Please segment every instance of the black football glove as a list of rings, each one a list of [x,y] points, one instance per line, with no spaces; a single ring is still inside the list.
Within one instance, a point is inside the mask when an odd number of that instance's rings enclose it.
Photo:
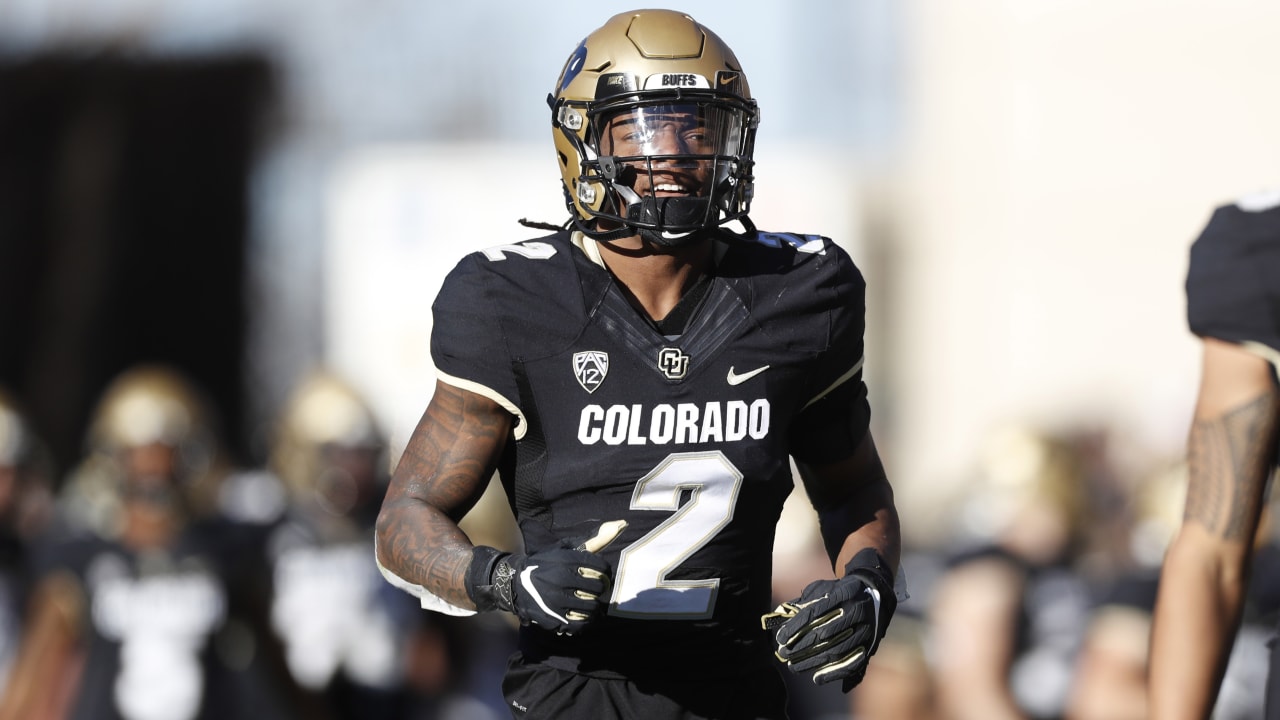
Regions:
[[[523,624],[533,624],[559,634],[571,635],[578,632],[604,609],[612,571],[608,563],[596,553],[617,536],[626,524],[623,520],[603,524],[595,537],[589,539],[564,541],[557,547],[529,555],[502,552],[488,546],[476,546],[468,576],[468,594],[480,611],[499,609],[515,614]]]
[[[862,680],[870,657],[875,653],[896,608],[893,579],[886,565],[873,548],[868,548],[858,552],[846,567],[846,574],[842,579],[815,581],[806,587],[799,599],[780,604],[774,612],[762,616],[762,627],[773,632],[777,645],[776,655],[795,673],[813,671],[813,681],[819,684],[841,680],[843,692],[848,692]]]

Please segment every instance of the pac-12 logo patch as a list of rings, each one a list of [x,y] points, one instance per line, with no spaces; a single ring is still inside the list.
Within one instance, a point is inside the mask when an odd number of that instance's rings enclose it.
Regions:
[[[609,360],[607,353],[600,351],[584,351],[575,353],[572,359],[575,376],[582,387],[589,393],[593,393],[603,382],[608,372]]]
[[[674,380],[683,378],[687,372],[690,358],[678,348],[663,348],[658,354],[658,368],[666,378]]]

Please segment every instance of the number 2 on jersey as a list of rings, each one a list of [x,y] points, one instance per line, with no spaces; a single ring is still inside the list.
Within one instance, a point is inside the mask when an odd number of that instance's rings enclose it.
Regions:
[[[622,551],[615,575],[609,614],[618,617],[659,619],[705,619],[712,615],[720,580],[716,578],[689,580],[669,580],[667,575],[705,545],[731,521],[743,476],[720,451],[671,454],[636,484],[630,509],[673,512],[672,516]],[[691,494],[682,506],[679,501],[686,490]]]

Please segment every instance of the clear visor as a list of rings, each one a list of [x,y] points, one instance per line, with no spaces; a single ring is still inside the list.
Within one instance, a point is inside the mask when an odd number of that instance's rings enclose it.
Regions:
[[[719,105],[691,104],[663,104],[633,107],[604,115],[597,124],[600,129],[598,152],[602,155],[620,158],[666,156],[736,156],[740,150],[744,121],[743,112]]]

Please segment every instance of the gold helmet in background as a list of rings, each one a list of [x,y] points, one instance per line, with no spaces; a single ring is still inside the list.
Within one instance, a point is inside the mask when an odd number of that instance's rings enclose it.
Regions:
[[[616,15],[585,38],[568,59],[548,100],[552,111],[553,132],[568,208],[578,229],[597,239],[610,240],[637,234],[660,245],[679,245],[694,241],[705,231],[737,218],[746,223],[753,190],[753,147],[759,115],[741,66],[731,49],[713,32],[683,13],[667,10],[638,10]],[[682,153],[617,155],[602,139],[605,128],[619,117],[630,116],[641,133],[645,116],[673,113],[698,119],[698,141]],[[652,176],[662,163],[704,163],[712,167],[707,185],[685,196],[638,194],[633,187],[636,173]]]
[[[107,385],[96,406],[87,432],[87,458],[72,472],[62,498],[71,521],[109,535],[118,531],[121,507],[135,469],[131,467],[130,454],[141,449],[159,447],[171,449],[170,460],[164,473],[174,482],[174,496],[180,498],[186,511],[202,514],[214,512],[219,483],[226,471],[225,460],[214,428],[212,406],[191,380],[175,368],[161,365],[140,365],[122,372]],[[147,468],[148,474],[154,474],[158,468]]]
[[[296,500],[320,500],[330,511],[343,515],[370,501],[385,478],[385,438],[371,406],[355,388],[330,371],[314,371],[298,385],[283,411],[271,455],[271,466]]]
[[[115,378],[104,391],[98,403],[89,431],[89,445],[92,450],[108,452],[157,444],[178,448],[201,457],[188,457],[188,461],[207,460],[213,441],[207,404],[189,380],[175,369],[162,366],[141,366],[126,371]]]
[[[37,533],[48,520],[52,499],[52,476],[51,461],[45,448],[33,430],[25,413],[8,393],[0,388],[0,522],[21,536],[28,537]]]
[[[996,541],[1020,555],[1040,561],[1048,561],[1073,550],[1085,537],[1090,516],[1090,491],[1087,463],[1075,438],[1050,432],[1031,425],[1015,424],[997,428],[987,436],[981,450],[976,482],[967,489],[969,496],[962,512],[963,529],[972,536]]]

